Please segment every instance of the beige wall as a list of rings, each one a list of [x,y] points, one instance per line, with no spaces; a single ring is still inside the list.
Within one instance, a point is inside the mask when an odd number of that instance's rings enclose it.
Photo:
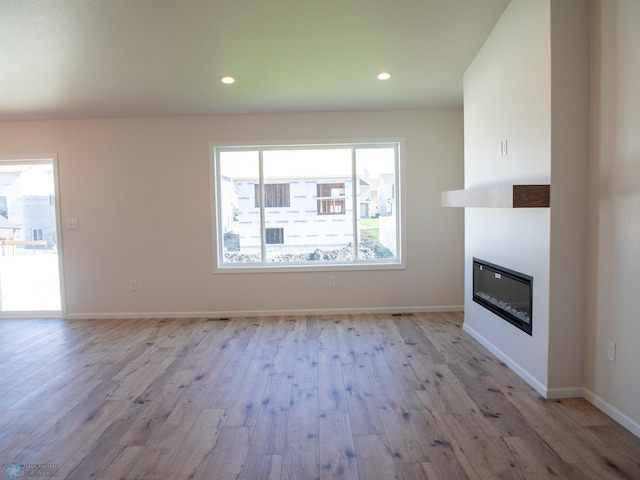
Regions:
[[[460,308],[463,302],[463,239],[462,212],[439,208],[440,191],[462,187],[463,118],[461,109],[281,114],[0,123],[0,155],[58,154],[67,314],[72,317],[171,315],[218,315],[348,311],[403,311]],[[294,140],[401,137],[406,141],[407,268],[403,270],[335,272],[337,287],[328,288],[328,272],[237,274],[212,274],[209,141]],[[79,230],[65,228],[69,217],[79,218]],[[129,292],[129,279],[137,279],[139,291]]]
[[[550,249],[549,360],[548,383],[550,396],[557,397],[574,396],[580,392],[584,381],[584,355],[586,303],[587,205],[589,146],[589,16],[590,0],[552,0],[550,13],[551,37],[551,188]]]
[[[640,3],[635,0],[602,0],[593,2],[592,19],[592,43],[591,154],[589,192],[589,241],[588,302],[585,384],[591,399],[598,405],[640,436],[640,347],[640,310],[638,302],[640,287],[640,91],[638,87],[640,83]],[[606,359],[607,341],[617,343],[617,358],[614,364]]]

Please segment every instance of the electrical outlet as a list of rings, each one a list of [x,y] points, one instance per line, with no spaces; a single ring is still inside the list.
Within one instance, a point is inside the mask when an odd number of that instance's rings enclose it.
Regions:
[[[612,362],[616,362],[616,345],[613,341],[609,341],[607,347],[607,359]]]
[[[137,289],[137,281],[135,280],[130,280],[130,290],[132,291],[136,291]]]
[[[336,283],[335,276],[329,276],[329,287],[335,287],[336,285]]]
[[[77,229],[79,228],[78,219],[76,218],[68,218],[68,223],[67,225],[69,229]]]

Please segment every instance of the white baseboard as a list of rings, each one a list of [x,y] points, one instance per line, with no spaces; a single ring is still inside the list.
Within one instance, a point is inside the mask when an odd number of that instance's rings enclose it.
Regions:
[[[640,424],[629,417],[597,395],[584,387],[580,386],[559,388],[548,388],[541,382],[536,379],[531,375],[516,362],[506,355],[480,334],[476,330],[464,323],[462,328],[513,370],[538,392],[539,394],[548,399],[569,398],[584,398],[635,435],[640,437]]]
[[[640,437],[640,424],[632,419],[600,397],[588,389],[584,388],[583,390],[584,394],[583,397],[631,432],[638,437]]]
[[[80,313],[66,314],[65,319],[134,319],[157,318],[221,318],[244,317],[288,316],[299,315],[330,315],[353,314],[377,314],[439,312],[453,312],[464,311],[464,306],[459,305],[451,306],[432,306],[396,307],[349,308],[314,309],[292,310],[258,310],[236,311],[204,311],[182,312],[158,312],[114,313]]]
[[[547,393],[546,398],[549,399],[574,398],[586,398],[584,392],[584,388],[576,386],[577,387],[555,388],[551,388],[547,389]]]
[[[59,319],[64,318],[63,314],[59,311],[18,311],[4,312],[0,313],[0,319]]]
[[[547,399],[547,387],[523,368],[516,362],[499,349],[483,336],[465,322],[462,329],[484,346],[522,378],[541,395]]]

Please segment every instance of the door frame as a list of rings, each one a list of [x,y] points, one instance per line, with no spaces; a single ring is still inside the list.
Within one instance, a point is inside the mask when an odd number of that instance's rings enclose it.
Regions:
[[[59,176],[58,156],[55,154],[15,155],[0,155],[0,165],[9,165],[13,164],[17,165],[32,164],[51,164],[53,168],[53,173],[54,203],[56,226],[56,236],[58,260],[58,270],[60,294],[60,310],[43,311],[18,311],[4,312],[0,311],[0,319],[5,318],[66,318],[66,300],[64,276],[62,221],[60,201]]]

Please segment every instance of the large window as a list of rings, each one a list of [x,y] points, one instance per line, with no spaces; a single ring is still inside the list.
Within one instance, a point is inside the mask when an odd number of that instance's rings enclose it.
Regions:
[[[396,268],[401,265],[400,142],[389,142],[340,144],[233,146],[212,144],[212,178],[215,188],[214,203],[217,268],[221,270],[284,267],[384,267]]]

